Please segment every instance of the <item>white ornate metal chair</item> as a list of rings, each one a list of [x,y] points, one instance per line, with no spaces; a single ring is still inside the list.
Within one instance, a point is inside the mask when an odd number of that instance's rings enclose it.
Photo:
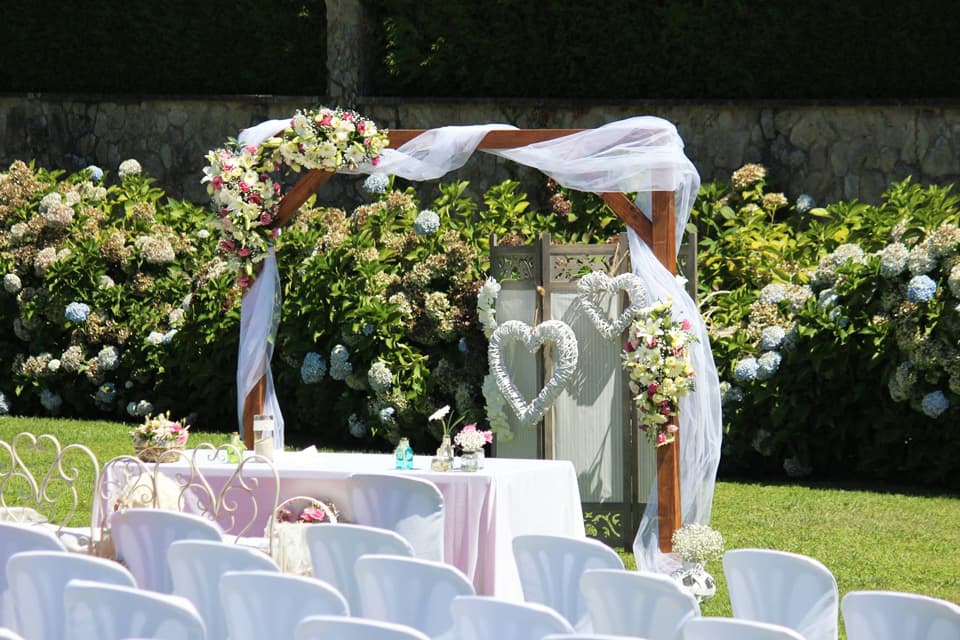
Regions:
[[[87,447],[81,444],[62,445],[56,437],[50,434],[35,435],[26,431],[14,436],[10,442],[0,441],[0,521],[42,523],[53,530],[70,550],[87,551],[91,548],[94,530],[91,526],[70,526],[78,510],[81,494],[92,496],[100,473],[99,463],[94,453]]]
[[[262,536],[264,532],[254,529],[264,511],[273,514],[279,501],[279,479],[273,462],[264,457],[238,451],[229,443],[218,447],[205,443],[192,450],[168,450],[156,461],[146,462],[135,456],[126,455],[113,458],[104,464],[97,490],[94,508],[94,524],[99,527],[99,555],[111,557],[112,547],[109,532],[109,517],[114,511],[142,507],[186,512],[214,521],[221,527],[225,540],[247,544],[267,550],[269,545]],[[203,474],[203,467],[209,464],[235,465],[225,480],[212,482]],[[240,458],[240,462],[228,462],[233,455]]]

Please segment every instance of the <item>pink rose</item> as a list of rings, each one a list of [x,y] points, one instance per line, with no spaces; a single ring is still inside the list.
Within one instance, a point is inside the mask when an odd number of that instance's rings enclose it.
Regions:
[[[691,329],[691,324],[688,319],[684,319],[681,323],[681,327],[683,330],[688,331]]]
[[[668,424],[666,427],[667,431],[672,433],[676,433],[679,429],[678,425],[674,424]]]
[[[238,185],[240,191],[244,193],[248,193],[250,190],[250,186],[244,181],[240,181]]]
[[[662,433],[658,433],[655,440],[657,445],[665,444],[667,442],[667,438],[666,434],[661,432]]]
[[[268,226],[273,220],[272,216],[268,213],[262,213],[259,219],[260,224],[264,226]]]
[[[250,193],[248,196],[248,201],[253,204],[259,205],[262,204],[262,197],[257,193]]]
[[[472,423],[466,425],[462,427],[461,431],[476,431],[476,423]]]
[[[227,251],[231,251],[235,248],[235,244],[232,240],[228,239],[223,239],[221,242],[221,249]]]
[[[324,521],[326,518],[326,513],[321,508],[312,506],[310,507],[306,507],[301,513],[299,519],[301,522],[310,523],[316,523]]]
[[[279,196],[281,191],[281,187],[280,183],[274,183],[273,188],[274,194]]]
[[[380,162],[380,157],[378,156],[376,157],[375,157],[371,160],[371,164],[374,166],[378,166]]]
[[[256,154],[257,152],[257,146],[253,145],[246,145],[244,148],[248,153],[252,154]]]
[[[238,277],[236,281],[237,285],[243,290],[244,290],[253,284],[253,278],[249,275],[243,275]]]
[[[488,444],[493,442],[493,435],[492,431],[488,430],[482,432],[485,440]]]
[[[222,189],[223,184],[223,180],[221,176],[214,176],[211,182],[214,190],[219,191]]]
[[[242,247],[237,250],[237,255],[242,258],[248,257],[251,253],[250,249],[245,247]]]

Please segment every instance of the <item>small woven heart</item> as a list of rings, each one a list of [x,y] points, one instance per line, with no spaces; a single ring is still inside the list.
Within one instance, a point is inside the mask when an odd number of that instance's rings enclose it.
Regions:
[[[558,320],[545,321],[534,328],[520,321],[513,320],[502,323],[489,339],[488,358],[490,369],[500,390],[522,425],[531,425],[537,422],[558,397],[575,372],[578,359],[578,348],[576,336],[568,324]],[[546,344],[553,344],[556,350],[553,372],[536,397],[528,404],[503,364],[503,352],[512,342],[521,342],[532,356]]]
[[[602,337],[609,340],[619,337],[630,325],[637,312],[647,305],[647,293],[642,281],[639,277],[631,273],[625,273],[613,278],[600,271],[595,271],[584,276],[578,283],[578,299],[584,312],[591,320]],[[623,290],[629,295],[630,303],[612,322],[609,318],[606,311],[600,308],[600,299],[604,296],[617,294]]]

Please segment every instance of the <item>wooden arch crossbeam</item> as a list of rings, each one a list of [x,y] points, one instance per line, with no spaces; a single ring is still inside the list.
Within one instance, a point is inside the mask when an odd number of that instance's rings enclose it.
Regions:
[[[653,191],[651,220],[623,193],[612,192],[599,194],[610,209],[651,248],[656,258],[672,273],[677,274],[675,224],[676,220],[674,191]],[[668,445],[657,447],[657,460],[659,523],[659,547],[666,552],[672,549],[671,539],[673,531],[680,527],[681,509],[679,483],[679,431],[676,440]],[[477,149],[507,149],[516,148],[577,133],[583,129],[507,129],[489,131],[478,145]],[[288,223],[306,200],[333,176],[333,172],[314,169],[307,172],[281,199],[276,225],[282,227]],[[243,414],[244,439],[247,448],[253,448],[253,416],[262,412],[265,400],[266,380],[262,377],[245,398]],[[424,129],[390,129],[388,146],[396,148],[423,133]]]

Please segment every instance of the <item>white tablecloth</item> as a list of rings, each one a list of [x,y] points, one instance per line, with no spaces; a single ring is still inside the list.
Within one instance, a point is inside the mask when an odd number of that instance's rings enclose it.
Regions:
[[[477,472],[435,472],[430,469],[430,456],[415,456],[413,470],[395,471],[392,454],[372,454],[277,451],[274,457],[280,480],[280,499],[303,495],[332,501],[346,519],[350,520],[350,506],[347,500],[347,478],[353,472],[413,475],[433,481],[443,494],[445,507],[445,560],[463,571],[473,582],[478,593],[520,601],[523,597],[512,549],[512,537],[520,534],[537,533],[585,537],[584,524],[575,469],[571,461],[487,458],[484,469]],[[198,467],[215,490],[224,483],[235,465],[203,461],[202,454],[197,457]],[[266,472],[260,488],[264,495],[272,494],[272,479],[268,482]],[[264,527],[267,523],[269,505],[261,506]],[[181,464],[164,464],[162,468],[174,473]],[[259,522],[250,532],[263,530]],[[252,472],[259,465],[247,465]]]

